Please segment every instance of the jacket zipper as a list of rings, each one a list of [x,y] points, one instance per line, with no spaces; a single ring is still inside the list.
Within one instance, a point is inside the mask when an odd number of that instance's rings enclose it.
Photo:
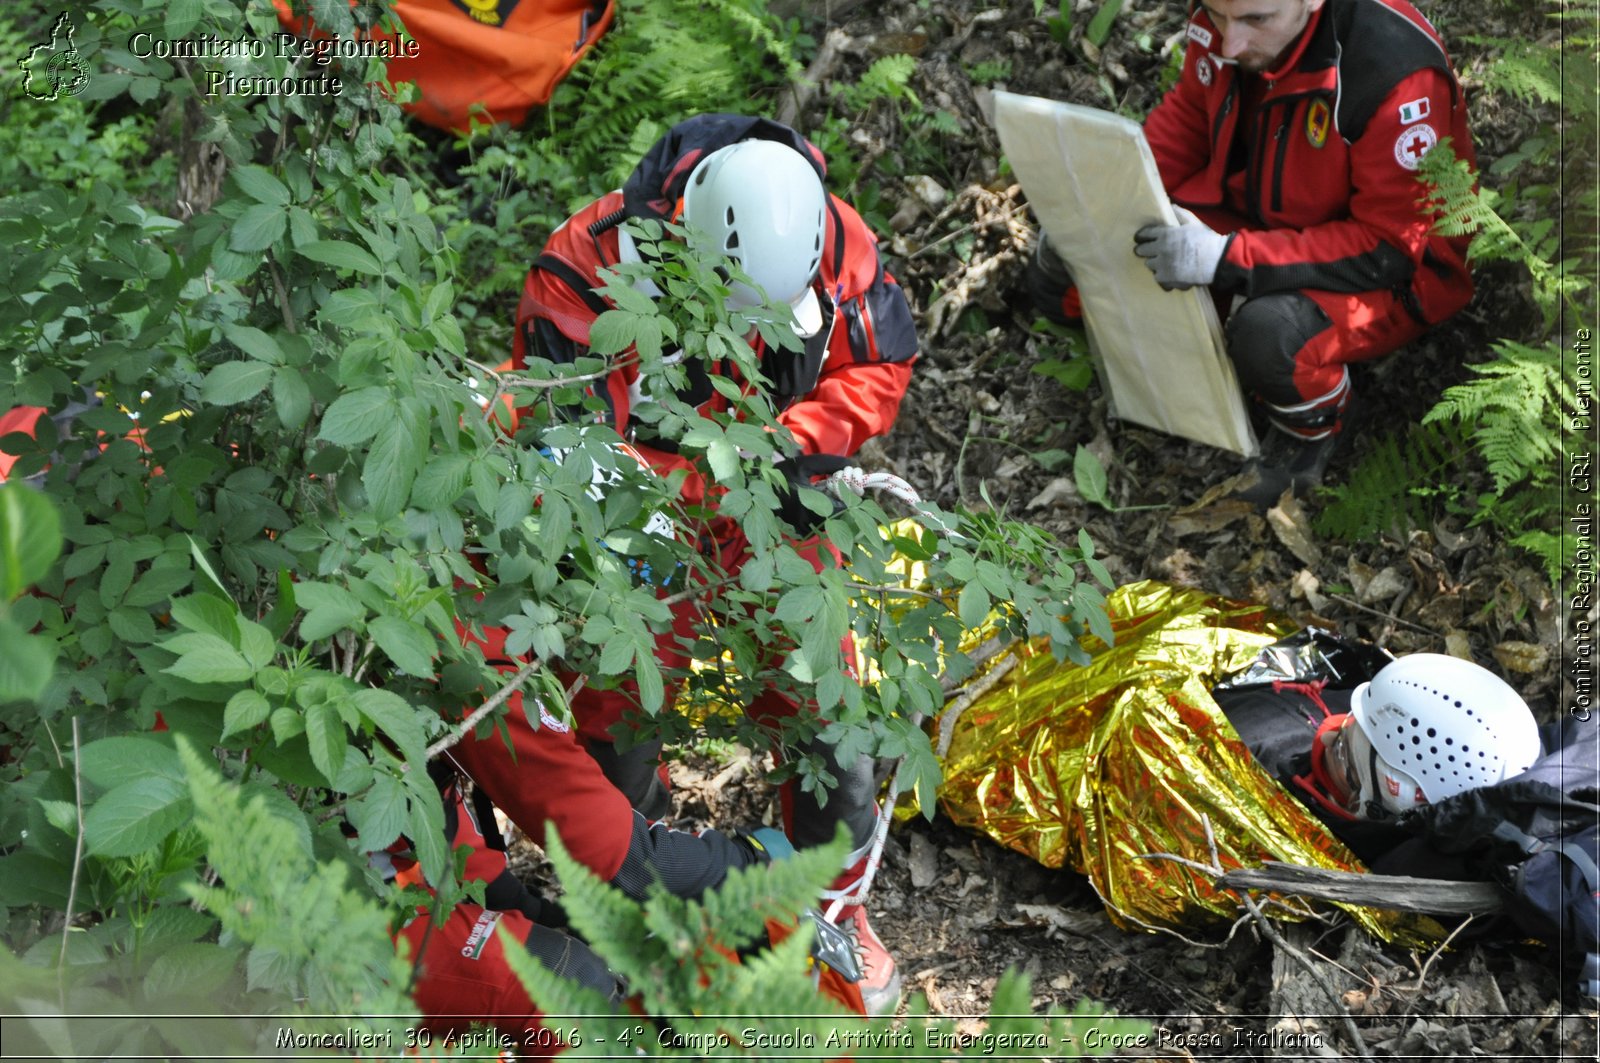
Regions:
[[[1288,119],[1293,110],[1292,102],[1285,110],[1284,120],[1279,123],[1275,134],[1277,145],[1272,178],[1272,211],[1276,214],[1281,214],[1283,205],[1282,198],[1282,190],[1284,166],[1289,140],[1287,134],[1290,123]]]

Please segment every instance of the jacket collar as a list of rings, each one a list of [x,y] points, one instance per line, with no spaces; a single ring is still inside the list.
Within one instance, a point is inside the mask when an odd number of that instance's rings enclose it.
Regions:
[[[1308,23],[1277,67],[1260,75],[1266,81],[1274,81],[1298,72],[1320,70],[1334,65],[1337,45],[1333,32],[1333,18],[1326,17],[1333,0],[1329,1],[1311,13]]]

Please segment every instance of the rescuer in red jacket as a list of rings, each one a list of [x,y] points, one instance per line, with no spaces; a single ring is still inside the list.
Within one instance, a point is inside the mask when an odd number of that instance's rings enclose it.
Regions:
[[[1476,163],[1463,95],[1435,29],[1406,0],[1205,0],[1192,6],[1183,68],[1177,83],[1150,113],[1143,127],[1172,202],[1192,213],[1179,226],[1148,226],[1137,233],[1136,251],[1168,290],[1208,284],[1223,304],[1236,300],[1226,326],[1226,345],[1244,388],[1263,407],[1274,428],[1256,485],[1240,495],[1264,504],[1320,480],[1351,397],[1348,365],[1395,350],[1464,307],[1474,291],[1465,259],[1467,238],[1437,236],[1418,169],[1425,154],[1447,138],[1458,158]],[[1029,279],[1031,291],[1052,293],[1047,309],[1059,316],[1066,276],[1046,248]]]
[[[822,153],[792,129],[764,119],[710,113],[677,124],[647,153],[622,188],[583,208],[554,232],[527,277],[517,316],[512,369],[521,368],[532,355],[567,364],[586,352],[594,320],[610,306],[597,292],[600,269],[641,259],[632,237],[620,224],[628,218],[682,221],[714,240],[712,249],[733,257],[776,304],[791,306],[802,351],[769,350],[753,339],[780,420],[798,443],[802,456],[850,456],[868,439],[890,429],[908,384],[918,346],[908,302],[879,259],[875,238],[854,209],[825,191]],[[821,755],[838,784],[823,805],[791,783],[784,788],[785,828],[798,847],[828,842],[843,822],[858,849],[834,888],[847,889],[863,873],[877,818],[872,765],[865,756],[840,764],[831,744],[817,741],[806,752]],[[637,698],[635,689],[599,691],[584,687],[572,703],[582,741],[616,786],[648,814],[664,806],[653,761],[660,746],[639,745],[629,754],[617,754],[611,742]],[[592,390],[605,403],[605,418],[657,473],[690,470],[681,490],[686,503],[701,504],[716,494],[670,440],[654,435],[649,422],[633,416],[646,397],[635,362],[625,359]],[[519,772],[498,737],[462,744],[458,757],[502,809],[535,835],[550,802],[531,790],[561,785],[548,779],[518,787]],[[862,997],[874,1014],[893,1010],[899,999],[899,973],[858,905],[847,905],[837,919],[863,951]],[[736,520],[713,514],[700,541],[723,572],[736,573],[750,551]],[[631,855],[625,818],[607,817],[595,830],[616,840],[608,851],[590,856],[601,875],[628,877]],[[790,495],[780,514],[796,534],[796,550],[819,566],[818,518]],[[707,412],[729,408],[709,379],[732,369],[695,364],[681,399]],[[688,664],[676,637],[691,631],[696,604],[684,601],[674,607],[679,630],[658,639],[657,656],[671,668]],[[770,689],[746,709],[751,718],[768,723],[804,710]],[[521,763],[538,754],[539,734],[515,711],[506,718]],[[696,880],[702,856],[685,844],[671,862],[677,873]],[[758,293],[736,282],[729,306],[754,306]],[[720,856],[707,872],[720,881]],[[485,631],[488,641],[503,641],[503,632]]]

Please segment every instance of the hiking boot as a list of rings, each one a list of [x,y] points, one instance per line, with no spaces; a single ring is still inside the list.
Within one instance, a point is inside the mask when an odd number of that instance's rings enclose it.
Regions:
[[[1286,490],[1298,497],[1303,496],[1320,483],[1330,459],[1338,445],[1339,434],[1331,433],[1319,439],[1309,441],[1280,430],[1271,430],[1264,441],[1261,455],[1247,463],[1244,475],[1254,477],[1231,496],[1250,503],[1263,510],[1276,506]]]
[[[834,922],[853,939],[861,972],[861,980],[856,983],[868,1015],[875,1017],[893,1016],[901,1001],[901,979],[896,962],[870,925],[865,907],[861,905],[848,905],[841,909]]]

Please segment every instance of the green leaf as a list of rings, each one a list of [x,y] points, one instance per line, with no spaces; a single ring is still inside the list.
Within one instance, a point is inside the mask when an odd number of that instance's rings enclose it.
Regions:
[[[129,857],[138,855],[154,847],[189,819],[191,808],[187,786],[182,780],[160,775],[150,775],[115,787],[102,796],[85,815],[84,836],[89,852],[101,857]]]
[[[619,675],[633,662],[635,655],[635,647],[631,635],[623,631],[618,631],[605,642],[597,667],[602,675]]]
[[[229,700],[224,711],[224,728],[221,736],[224,740],[231,735],[253,728],[266,720],[271,712],[271,705],[265,697],[253,689],[245,689],[237,692]]]
[[[305,711],[305,726],[311,757],[317,768],[331,784],[336,780],[344,761],[348,746],[348,735],[342,719],[333,703],[328,701],[319,701],[311,704]]]
[[[374,255],[364,248],[344,241],[324,240],[302,245],[296,249],[299,254],[316,262],[377,276],[381,276],[384,271],[382,266]]]
[[[726,438],[718,438],[709,444],[706,451],[706,456],[714,477],[719,483],[726,484],[736,483],[739,466],[738,450]]]
[[[1124,0],[1108,0],[1098,10],[1085,30],[1085,37],[1097,47],[1104,45],[1109,36],[1113,25],[1123,6]]]
[[[340,446],[357,445],[371,438],[386,424],[394,422],[398,416],[398,406],[389,390],[381,387],[368,387],[342,396],[331,404],[324,413],[318,433],[321,438]]]
[[[251,399],[267,387],[273,377],[273,366],[257,361],[238,361],[221,364],[212,369],[202,384],[201,395],[205,402],[221,405],[231,405]]]
[[[431,678],[434,672],[433,657],[437,647],[434,639],[422,625],[396,617],[385,615],[374,619],[368,626],[369,633],[381,649],[401,671],[420,678]]]
[[[266,204],[257,204],[246,209],[230,231],[228,238],[229,249],[240,254],[265,251],[284,234],[287,222],[287,213],[284,207]]]
[[[408,811],[406,793],[402,784],[391,776],[379,773],[366,795],[348,806],[351,821],[361,840],[362,846],[371,850],[380,850],[393,843],[407,827]]]
[[[306,582],[296,586],[297,602],[308,610],[300,625],[300,634],[303,640],[313,641],[327,637],[336,632],[352,626],[365,617],[367,611],[365,606],[345,588],[323,583]]]
[[[418,507],[427,510],[444,509],[453,504],[465,491],[471,466],[470,458],[462,454],[447,454],[433,457],[418,476],[413,488],[413,500]]]
[[[165,5],[164,30],[168,40],[177,40],[192,37],[202,13],[203,0],[171,0]],[[241,187],[246,188],[245,184],[241,181]],[[258,167],[251,167],[248,169],[261,169]]]
[[[27,634],[8,618],[0,616],[0,703],[12,701],[33,701],[41,695],[48,684],[54,669],[56,650],[54,643],[46,637]]]
[[[424,726],[417,709],[393,692],[374,688],[364,688],[351,696],[357,709],[392,740],[407,764],[420,765],[426,763]]]
[[[285,356],[277,341],[261,329],[229,323],[223,326],[223,332],[227,339],[252,359],[275,365],[281,365],[286,361]]]
[[[155,735],[121,735],[96,740],[81,747],[77,755],[77,765],[82,776],[98,787],[108,790],[132,781],[151,776],[163,776],[177,780],[183,779],[182,769],[171,741]]]
[[[239,637],[238,649],[253,668],[261,669],[272,663],[278,649],[277,641],[263,625],[240,617],[238,621]]]
[[[964,627],[971,631],[980,627],[988,614],[990,606],[990,595],[980,582],[974,581],[965,584],[960,592],[958,602],[958,615]]]
[[[413,844],[427,882],[437,888],[446,878],[448,862],[448,851],[444,834],[445,826],[443,810],[438,788],[431,783],[426,772],[413,772],[408,775],[410,798],[410,808],[408,836]]]
[[[403,419],[391,418],[380,427],[371,445],[367,460],[363,467],[361,481],[366,490],[374,515],[381,519],[398,514],[405,505],[417,472],[417,451],[408,426]]]
[[[1113,508],[1107,498],[1107,478],[1105,470],[1099,459],[1085,446],[1079,444],[1074,457],[1073,472],[1076,485],[1081,496],[1088,502],[1099,505],[1109,510]]]
[[[146,610],[125,605],[113,610],[107,617],[108,624],[118,639],[127,644],[145,644],[155,641],[156,631],[153,619]]]
[[[259,165],[249,165],[232,170],[231,175],[242,191],[259,203],[282,207],[288,204],[291,197],[289,189],[271,172]],[[174,7],[187,6],[198,8],[199,0],[175,0]],[[169,11],[169,31],[171,24],[171,15]]]
[[[0,603],[10,601],[44,577],[60,552],[62,541],[59,516],[53,504],[41,493],[21,483],[0,484]]]
[[[212,595],[201,593],[172,601],[170,608],[172,618],[181,626],[192,631],[214,634],[231,644],[237,633],[236,619],[238,610],[230,602]]]
[[[311,393],[302,373],[295,369],[279,367],[274,374],[272,386],[275,406],[280,422],[287,429],[297,429],[306,422],[311,410]]]
[[[182,656],[163,671],[190,681],[200,683],[223,682],[245,682],[253,676],[254,670],[246,659],[230,645],[214,635],[196,633],[178,637],[185,640]]]

